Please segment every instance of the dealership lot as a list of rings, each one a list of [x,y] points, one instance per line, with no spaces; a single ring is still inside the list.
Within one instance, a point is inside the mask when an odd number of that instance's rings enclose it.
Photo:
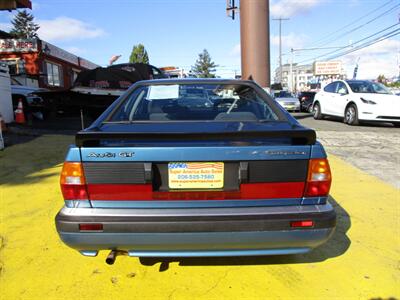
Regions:
[[[22,136],[0,153],[0,200],[2,204],[0,214],[0,271],[1,299],[122,299],[140,299],[235,298],[264,299],[270,297],[280,299],[301,298],[376,299],[387,299],[400,296],[398,260],[400,248],[398,220],[400,216],[399,205],[399,151],[400,129],[389,126],[370,126],[350,127],[338,121],[315,121],[306,114],[295,114],[301,123],[318,130],[317,134],[329,153],[334,178],[331,194],[338,216],[337,229],[332,239],[326,244],[309,254],[292,256],[233,258],[216,258],[136,259],[123,256],[117,258],[115,265],[109,267],[104,261],[107,253],[103,251],[97,258],[87,258],[63,245],[59,239],[54,226],[54,217],[63,203],[58,184],[59,173],[67,145],[73,142],[73,135],[53,134]]]
[[[369,123],[358,126],[350,126],[343,123],[341,119],[328,118],[324,120],[314,120],[310,114],[302,113],[293,114],[302,125],[315,129],[317,132],[317,136],[328,152],[338,156],[347,162],[368,173],[375,176],[400,189],[400,129],[393,127],[390,123],[374,124]]]

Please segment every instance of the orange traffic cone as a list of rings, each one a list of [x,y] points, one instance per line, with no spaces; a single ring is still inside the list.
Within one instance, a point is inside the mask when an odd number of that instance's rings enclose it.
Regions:
[[[3,120],[1,113],[0,116],[0,127],[2,132],[6,132],[7,130],[7,129],[4,119]]]
[[[23,108],[22,99],[19,99],[18,105],[16,110],[15,111],[15,119],[16,123],[20,124],[24,124],[26,123],[25,116],[23,110]]]

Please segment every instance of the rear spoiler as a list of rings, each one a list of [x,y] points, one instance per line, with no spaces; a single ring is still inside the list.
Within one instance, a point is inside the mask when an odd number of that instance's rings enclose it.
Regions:
[[[313,145],[316,141],[316,134],[314,130],[308,129],[293,129],[291,130],[261,131],[218,132],[211,132],[207,133],[199,132],[191,133],[179,132],[164,133],[134,132],[111,132],[81,131],[76,134],[76,145],[79,147],[96,147],[100,146],[101,142],[105,140],[132,141],[186,141],[204,141],[228,139],[234,141],[241,141],[262,138],[290,138],[292,145]]]

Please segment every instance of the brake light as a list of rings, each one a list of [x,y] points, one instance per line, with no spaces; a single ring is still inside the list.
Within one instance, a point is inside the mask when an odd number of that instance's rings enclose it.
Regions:
[[[304,197],[311,197],[328,196],[331,184],[331,173],[329,163],[327,159],[312,159],[309,161],[309,165],[307,178],[306,189],[305,187]]]
[[[60,179],[60,183],[63,196],[65,200],[84,200],[89,199],[86,190],[85,179],[82,164],[75,162],[65,162],[62,169]]]

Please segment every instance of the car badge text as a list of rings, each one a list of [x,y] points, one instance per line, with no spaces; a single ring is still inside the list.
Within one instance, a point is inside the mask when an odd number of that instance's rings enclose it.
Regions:
[[[92,158],[115,158],[117,155],[116,153],[108,152],[102,153],[98,153],[92,152],[88,154],[87,157]],[[130,158],[134,156],[134,152],[121,152],[119,153],[118,153],[118,157],[126,158]]]
[[[307,153],[303,151],[266,151],[266,154],[271,155],[281,155],[285,156],[290,155],[306,155]]]

